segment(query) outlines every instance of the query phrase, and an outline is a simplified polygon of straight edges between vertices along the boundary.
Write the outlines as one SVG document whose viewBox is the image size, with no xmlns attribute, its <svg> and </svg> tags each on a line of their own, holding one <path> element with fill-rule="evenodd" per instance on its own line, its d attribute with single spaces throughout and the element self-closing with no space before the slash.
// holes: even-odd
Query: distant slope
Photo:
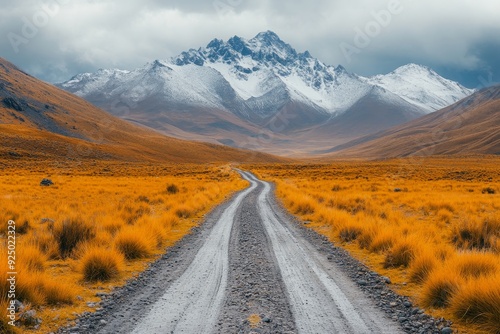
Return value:
<svg viewBox="0 0 500 334">
<path fill-rule="evenodd" d="M 500 84 L 480 91 L 462 100 L 451 106 L 413 121 L 390 129 L 377 134 L 364 137 L 340 146 L 335 147 L 328 152 L 335 152 L 326 156 L 337 157 L 380 158 L 399 157 L 414 155 L 423 156 L 457 154 L 500 154 Z"/>
<path fill-rule="evenodd" d="M 158 161 L 198 163 L 222 161 L 266 161 L 281 161 L 280 158 L 254 152 L 234 149 L 218 145 L 186 141 L 167 137 L 152 130 L 131 124 L 105 112 L 76 96 L 29 76 L 4 59 L 0 58 L 0 156 L 11 158 L 27 157 L 31 158 L 86 159 L 117 159 L 129 161 Z"/>
</svg>

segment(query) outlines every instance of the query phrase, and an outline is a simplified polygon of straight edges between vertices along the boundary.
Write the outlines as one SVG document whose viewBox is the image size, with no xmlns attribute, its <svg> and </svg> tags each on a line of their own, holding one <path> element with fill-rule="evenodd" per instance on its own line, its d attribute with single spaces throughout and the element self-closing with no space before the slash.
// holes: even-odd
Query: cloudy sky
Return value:
<svg viewBox="0 0 500 334">
<path fill-rule="evenodd" d="M 307 50 L 314 56 L 331 65 L 341 64 L 350 71 L 366 76 L 389 72 L 401 65 L 412 62 L 429 66 L 442 75 L 472 88 L 500 82 L 500 5 L 497 0 L 461 0 L 451 1 L 423 0 L 313 0 L 306 1 L 260 0 L 28 0 L 20 1 L 0 0 L 0 55 L 36 77 L 51 82 L 61 82 L 78 73 L 94 71 L 101 68 L 133 69 L 155 59 L 167 59 L 187 49 L 204 46 L 215 37 L 225 39 L 235 35 L 250 39 L 261 31 L 272 30 L 300 52 Z"/>
</svg>

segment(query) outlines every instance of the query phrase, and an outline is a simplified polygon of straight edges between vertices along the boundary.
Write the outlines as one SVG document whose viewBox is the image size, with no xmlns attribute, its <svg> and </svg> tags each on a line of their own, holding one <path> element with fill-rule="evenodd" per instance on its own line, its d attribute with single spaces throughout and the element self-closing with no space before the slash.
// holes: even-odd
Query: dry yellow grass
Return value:
<svg viewBox="0 0 500 334">
<path fill-rule="evenodd" d="M 112 280 L 118 277 L 122 270 L 124 259 L 123 255 L 115 249 L 111 249 L 95 246 L 89 246 L 82 251 L 82 255 L 80 261 L 80 270 L 83 276 L 83 280 L 90 282 L 103 282 Z"/>
<path fill-rule="evenodd" d="M 235 191 L 243 188 L 246 183 L 228 166 L 198 165 L 126 164 L 111 162 L 107 163 L 93 161 L 75 165 L 50 161 L 44 164 L 38 161 L 21 163 L 0 161 L 0 182 L 2 186 L 0 193 L 0 259 L 2 267 L 0 274 L 0 304 L 5 305 L 9 286 L 4 267 L 7 263 L 6 237 L 8 219 L 16 220 L 17 232 L 17 275 L 16 298 L 36 310 L 43 321 L 39 331 L 22 327 L 23 332 L 49 333 L 58 327 L 69 323 L 81 312 L 93 310 L 87 306 L 87 302 L 97 302 L 96 293 L 110 290 L 136 275 L 200 222 L 205 213 Z M 40 181 L 46 177 L 51 178 L 55 185 L 48 187 L 40 187 Z"/>
<path fill-rule="evenodd" d="M 450 317 L 457 323 L 457 328 L 465 332 L 485 331 L 496 333 L 492 328 L 498 328 L 499 311 L 498 288 L 500 284 L 500 177 L 499 173 L 500 157 L 485 156 L 452 158 L 414 158 L 377 162 L 339 162 L 331 164 L 247 166 L 262 178 L 276 183 L 278 197 L 289 211 L 299 216 L 310 227 L 351 251 L 354 256 L 371 266 L 374 270 L 391 277 L 398 292 L 408 295 L 433 315 Z M 474 298 L 474 294 L 481 297 L 481 302 Z"/>
</svg>

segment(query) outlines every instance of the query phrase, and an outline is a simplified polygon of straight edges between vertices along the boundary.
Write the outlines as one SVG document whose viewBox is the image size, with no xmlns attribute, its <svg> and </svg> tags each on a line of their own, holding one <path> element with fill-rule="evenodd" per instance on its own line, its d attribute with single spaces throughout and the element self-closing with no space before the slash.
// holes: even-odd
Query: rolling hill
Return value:
<svg viewBox="0 0 500 334">
<path fill-rule="evenodd" d="M 32 159 L 61 159 L 68 160 L 91 159 L 115 159 L 129 161 L 152 161 L 198 163 L 211 162 L 283 161 L 279 158 L 254 152 L 230 148 L 220 145 L 193 142 L 167 137 L 155 131 L 142 126 L 131 124 L 107 113 L 76 96 L 37 79 L 25 73 L 4 59 L 0 58 L 0 157 L 11 159 L 27 158 Z"/>
<path fill-rule="evenodd" d="M 485 154 L 500 155 L 500 84 L 479 91 L 468 97 L 448 107 L 410 122 L 373 135 L 366 136 L 329 150 L 327 156 L 334 157 L 388 158 L 395 157 L 467 154 Z"/>
</svg>

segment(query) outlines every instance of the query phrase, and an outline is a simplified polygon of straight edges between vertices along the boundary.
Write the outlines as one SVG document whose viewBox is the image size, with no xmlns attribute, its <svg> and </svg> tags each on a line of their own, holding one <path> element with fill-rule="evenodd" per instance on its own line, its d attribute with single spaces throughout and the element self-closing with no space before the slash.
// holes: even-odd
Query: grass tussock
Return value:
<svg viewBox="0 0 500 334">
<path fill-rule="evenodd" d="M 363 231 L 362 227 L 356 224 L 348 224 L 341 227 L 340 226 L 339 232 L 339 236 L 342 241 L 346 242 L 350 242 L 356 240 L 361 235 L 362 235 Z"/>
<path fill-rule="evenodd" d="M 493 254 L 489 253 L 481 252 L 469 252 L 465 253 L 461 253 L 457 255 L 452 259 L 446 262 L 450 267 L 455 269 L 462 277 L 469 279 L 476 279 L 482 276 L 487 276 L 499 272 L 500 268 L 500 264 L 498 261 L 498 257 Z"/>
<path fill-rule="evenodd" d="M 17 271 L 16 280 L 16 298 L 24 303 L 28 303 L 34 306 L 50 305 L 69 304 L 73 303 L 76 296 L 76 289 L 74 284 L 66 282 L 61 282 L 45 273 L 34 271 L 30 271 L 24 268 L 22 268 Z M 7 271 L 2 271 L 0 274 L 1 283 L 0 284 L 0 290 L 2 296 L 6 296 L 9 289 L 9 284 L 7 280 Z"/>
<path fill-rule="evenodd" d="M 475 218 L 465 221 L 455 226 L 452 235 L 452 241 L 458 248 L 471 250 L 473 249 L 498 251 L 497 248 L 498 241 L 500 240 L 500 213 L 497 212 L 496 214 L 485 217 L 483 219 Z"/>
<path fill-rule="evenodd" d="M 405 238 L 396 242 L 392 247 L 385 257 L 384 262 L 384 268 L 403 267 L 408 267 L 414 258 L 416 253 L 420 246 L 415 240 Z"/>
<path fill-rule="evenodd" d="M 424 282 L 420 298 L 421 302 L 425 307 L 442 308 L 449 306 L 451 298 L 458 292 L 465 281 L 458 276 L 445 270 L 433 271 Z"/>
<path fill-rule="evenodd" d="M 74 249 L 81 243 L 90 240 L 95 237 L 95 225 L 81 217 L 73 217 L 62 220 L 60 223 L 56 223 L 53 228 L 53 236 L 59 247 L 59 253 L 62 258 L 65 258 L 71 255 Z"/>
<path fill-rule="evenodd" d="M 499 275 L 470 281 L 459 289 L 450 301 L 450 308 L 456 318 L 468 325 L 474 324 L 488 333 L 500 334 L 500 283 Z"/>
<path fill-rule="evenodd" d="M 393 246 L 395 237 L 393 233 L 389 230 L 387 229 L 383 229 L 373 237 L 372 241 L 369 247 L 370 251 L 377 253 L 385 252 L 387 251 Z"/>
<path fill-rule="evenodd" d="M 424 248 L 423 250 L 416 254 L 414 259 L 411 264 L 409 270 L 409 275 L 410 281 L 419 284 L 425 281 L 431 272 L 440 265 L 435 253 L 431 252 L 428 248 Z"/>
<path fill-rule="evenodd" d="M 22 268 L 26 268 L 31 271 L 44 271 L 45 267 L 46 267 L 47 257 L 35 244 L 26 244 L 17 251 L 18 262 Z"/>
<path fill-rule="evenodd" d="M 85 250 L 80 260 L 80 270 L 85 281 L 92 282 L 106 282 L 119 277 L 123 266 L 124 258 L 121 253 L 113 249 L 100 248 L 93 246 L 95 247 L 90 247 Z"/>
<path fill-rule="evenodd" d="M 166 188 L 166 192 L 169 194 L 177 194 L 179 191 L 179 187 L 178 189 L 177 185 L 173 184 L 169 184 Z"/>
<path fill-rule="evenodd" d="M 132 227 L 130 228 L 124 229 L 117 234 L 114 240 L 114 244 L 117 250 L 124 255 L 126 259 L 131 260 L 142 258 L 145 258 L 151 255 L 153 251 L 152 242 L 147 231 Z"/>
</svg>

